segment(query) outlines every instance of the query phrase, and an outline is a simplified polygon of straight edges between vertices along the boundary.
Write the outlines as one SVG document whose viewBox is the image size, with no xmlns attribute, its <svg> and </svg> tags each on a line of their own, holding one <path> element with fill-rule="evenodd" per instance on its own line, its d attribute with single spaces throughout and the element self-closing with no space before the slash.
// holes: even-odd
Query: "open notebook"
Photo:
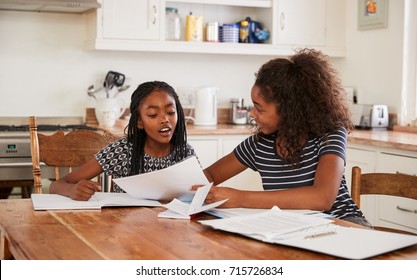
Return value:
<svg viewBox="0 0 417 280">
<path fill-rule="evenodd" d="M 126 193 L 109 193 L 97 192 L 87 201 L 74 200 L 65 196 L 57 194 L 32 194 L 31 197 L 34 209 L 35 210 L 60 210 L 93 209 L 101 209 L 102 207 L 143 206 L 161 206 L 160 202 L 152 200 L 148 200 L 135 198 Z"/>
</svg>

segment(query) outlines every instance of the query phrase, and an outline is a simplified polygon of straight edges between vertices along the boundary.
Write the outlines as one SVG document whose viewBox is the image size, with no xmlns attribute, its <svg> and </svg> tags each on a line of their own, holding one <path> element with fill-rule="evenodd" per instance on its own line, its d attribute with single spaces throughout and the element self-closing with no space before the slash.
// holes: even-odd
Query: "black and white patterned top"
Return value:
<svg viewBox="0 0 417 280">
<path fill-rule="evenodd" d="M 345 160 L 346 156 L 347 133 L 345 129 L 341 129 L 333 133 L 329 134 L 325 137 L 309 139 L 303 149 L 301 157 L 301 164 L 299 168 L 285 163 L 277 153 L 275 146 L 275 139 L 274 135 L 260 136 L 257 140 L 255 134 L 246 139 L 235 148 L 234 153 L 240 162 L 246 166 L 260 173 L 264 190 L 270 190 L 287 189 L 296 187 L 313 185 L 315 173 L 318 163 L 320 157 L 326 154 L 334 154 Z M 331 208 L 327 213 L 341 219 L 349 217 L 364 217 L 362 213 L 350 197 L 344 175 L 343 176 L 336 200 Z"/>
<path fill-rule="evenodd" d="M 111 175 L 114 178 L 119 178 L 129 176 L 130 172 L 130 166 L 132 147 L 128 142 L 126 136 L 108 145 L 96 154 L 95 157 L 98 162 L 107 176 Z M 172 165 L 176 163 L 175 155 L 178 153 L 179 147 L 172 152 L 172 153 L 165 157 L 159 158 L 153 157 L 145 153 L 144 158 L 144 173 L 145 173 L 162 169 Z M 181 160 L 190 156 L 195 155 L 195 152 L 191 145 L 187 144 L 187 149 L 185 157 L 178 160 Z M 112 191 L 115 192 L 124 192 L 121 188 L 114 184 Z"/>
</svg>

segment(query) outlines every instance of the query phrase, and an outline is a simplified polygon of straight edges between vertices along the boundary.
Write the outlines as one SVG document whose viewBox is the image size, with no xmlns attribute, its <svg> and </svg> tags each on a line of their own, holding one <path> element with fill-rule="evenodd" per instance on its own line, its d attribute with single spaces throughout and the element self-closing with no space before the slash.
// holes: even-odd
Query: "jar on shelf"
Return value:
<svg viewBox="0 0 417 280">
<path fill-rule="evenodd" d="M 167 40 L 176 41 L 180 40 L 181 32 L 181 19 L 178 13 L 178 9 L 173 7 L 166 7 L 165 29 L 165 39 Z"/>
</svg>

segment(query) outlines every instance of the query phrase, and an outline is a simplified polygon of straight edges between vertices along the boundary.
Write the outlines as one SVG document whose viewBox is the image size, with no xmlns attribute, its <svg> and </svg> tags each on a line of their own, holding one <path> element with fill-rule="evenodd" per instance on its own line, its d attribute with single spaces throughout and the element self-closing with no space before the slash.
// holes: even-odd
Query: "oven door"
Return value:
<svg viewBox="0 0 417 280">
<path fill-rule="evenodd" d="M 31 158 L 21 158 L 15 157 L 17 158 L 0 158 L 0 181 L 24 180 L 33 180 L 33 171 Z M 41 162 L 41 167 L 42 177 L 47 178 L 55 178 L 55 174 L 54 167 L 49 167 L 42 163 Z"/>
</svg>

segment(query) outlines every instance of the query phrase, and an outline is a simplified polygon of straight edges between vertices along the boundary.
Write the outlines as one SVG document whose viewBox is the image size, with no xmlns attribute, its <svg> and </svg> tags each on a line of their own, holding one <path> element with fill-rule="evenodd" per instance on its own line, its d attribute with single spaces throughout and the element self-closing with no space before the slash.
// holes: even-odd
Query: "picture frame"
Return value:
<svg viewBox="0 0 417 280">
<path fill-rule="evenodd" d="M 366 30 L 384 28 L 388 27 L 388 0 L 358 0 L 358 30 Z"/>
</svg>

